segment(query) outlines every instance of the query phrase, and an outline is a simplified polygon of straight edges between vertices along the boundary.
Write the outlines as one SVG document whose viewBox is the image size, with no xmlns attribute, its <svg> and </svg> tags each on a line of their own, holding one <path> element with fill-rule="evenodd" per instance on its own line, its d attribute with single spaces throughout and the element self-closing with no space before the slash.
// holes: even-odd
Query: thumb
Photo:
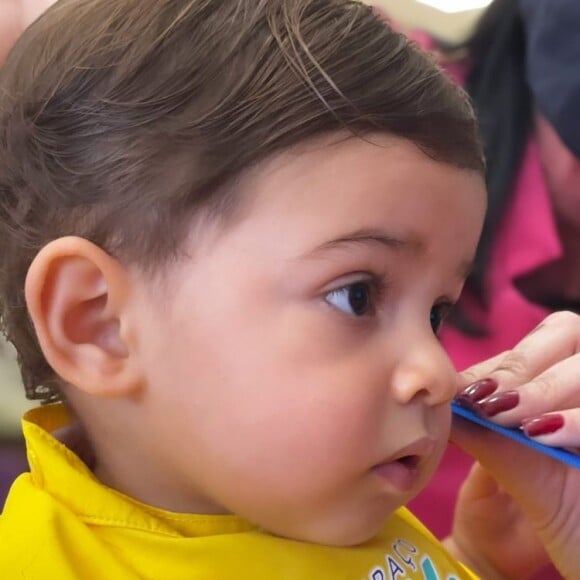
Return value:
<svg viewBox="0 0 580 580">
<path fill-rule="evenodd" d="M 496 495 L 500 490 L 498 483 L 490 474 L 486 469 L 476 462 L 472 467 L 459 492 L 460 499 L 468 501 L 475 501 L 487 498 Z"/>
</svg>

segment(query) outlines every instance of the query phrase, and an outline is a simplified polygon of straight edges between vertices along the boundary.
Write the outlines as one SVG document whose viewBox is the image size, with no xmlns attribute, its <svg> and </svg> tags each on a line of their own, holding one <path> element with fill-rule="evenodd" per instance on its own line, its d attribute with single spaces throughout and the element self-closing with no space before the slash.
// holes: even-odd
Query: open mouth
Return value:
<svg viewBox="0 0 580 580">
<path fill-rule="evenodd" d="M 399 491 L 405 493 L 411 491 L 417 484 L 421 471 L 419 467 L 421 457 L 417 455 L 406 455 L 395 460 L 375 466 L 373 470 L 382 478 L 386 480 Z"/>
<path fill-rule="evenodd" d="M 435 446 L 434 440 L 424 437 L 405 447 L 399 453 L 383 463 L 375 466 L 372 470 L 382 478 L 386 480 L 395 488 L 401 492 L 408 493 L 417 487 L 422 471 L 422 465 L 427 458 L 433 453 Z"/>
</svg>

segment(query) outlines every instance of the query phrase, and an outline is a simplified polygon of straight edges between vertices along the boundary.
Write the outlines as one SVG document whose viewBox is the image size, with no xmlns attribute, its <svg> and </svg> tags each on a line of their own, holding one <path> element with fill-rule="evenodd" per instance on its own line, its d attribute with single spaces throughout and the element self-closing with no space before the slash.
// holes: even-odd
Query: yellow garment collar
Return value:
<svg viewBox="0 0 580 580">
<path fill-rule="evenodd" d="M 56 498 L 86 522 L 92 525 L 120 526 L 173 536 L 192 537 L 245 532 L 255 529 L 250 523 L 234 515 L 207 515 L 174 513 L 144 504 L 102 484 L 81 459 L 50 433 L 71 423 L 71 417 L 63 403 L 36 408 L 26 413 L 22 422 L 33 483 Z"/>
</svg>

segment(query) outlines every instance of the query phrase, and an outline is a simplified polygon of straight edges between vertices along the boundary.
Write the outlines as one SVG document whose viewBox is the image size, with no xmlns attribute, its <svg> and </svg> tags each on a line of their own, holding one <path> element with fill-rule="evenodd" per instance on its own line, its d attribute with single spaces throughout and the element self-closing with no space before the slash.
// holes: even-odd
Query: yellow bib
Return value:
<svg viewBox="0 0 580 580">
<path fill-rule="evenodd" d="M 26 415 L 23 424 L 31 472 L 20 476 L 12 487 L 0 520 L 0 579 L 85 580 L 149 579 L 154 580 L 267 580 L 314 579 L 327 580 L 354 579 L 385 580 L 389 579 L 466 580 L 476 578 L 448 554 L 440 543 L 405 509 L 398 510 L 386 523 L 383 531 L 366 544 L 352 548 L 336 548 L 297 542 L 268 535 L 235 515 L 214 516 L 171 513 L 140 503 L 101 484 L 79 458 L 49 433 L 70 421 L 63 406 L 56 405 L 33 410 Z"/>
</svg>

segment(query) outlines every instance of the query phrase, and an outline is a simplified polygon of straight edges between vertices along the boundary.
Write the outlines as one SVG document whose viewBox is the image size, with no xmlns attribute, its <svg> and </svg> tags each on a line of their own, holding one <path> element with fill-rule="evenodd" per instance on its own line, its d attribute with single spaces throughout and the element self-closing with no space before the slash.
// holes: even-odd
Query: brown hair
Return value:
<svg viewBox="0 0 580 580">
<path fill-rule="evenodd" d="M 410 139 L 428 155 L 440 161 L 483 172 L 483 162 L 473 112 L 465 97 L 424 54 L 384 23 L 368 6 L 352 0 L 149 0 L 60 0 L 22 35 L 0 73 L 0 314 L 4 333 L 16 347 L 27 396 L 51 401 L 58 398 L 57 379 L 42 355 L 24 301 L 24 279 L 35 254 L 50 240 L 66 235 L 84 236 L 120 259 L 151 269 L 176 256 L 195 210 L 211 206 L 224 209 L 224 186 L 244 170 L 280 150 L 312 137 L 346 128 L 357 134 L 378 130 Z"/>
</svg>

